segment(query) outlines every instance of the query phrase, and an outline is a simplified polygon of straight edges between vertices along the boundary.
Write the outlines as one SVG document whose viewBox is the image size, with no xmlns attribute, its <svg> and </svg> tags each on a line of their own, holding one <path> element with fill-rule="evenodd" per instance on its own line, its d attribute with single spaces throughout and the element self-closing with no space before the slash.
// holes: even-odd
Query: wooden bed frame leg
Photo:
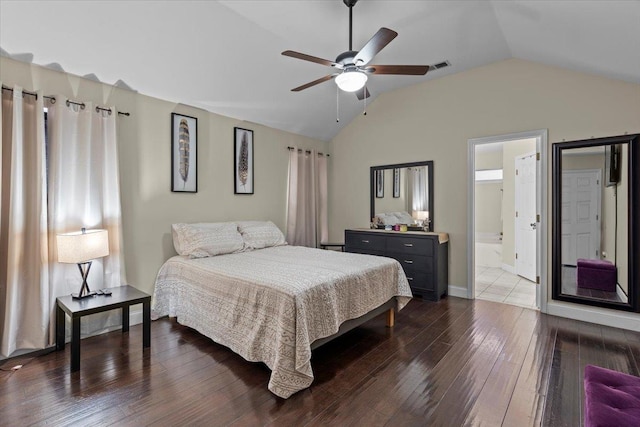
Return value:
<svg viewBox="0 0 640 427">
<path fill-rule="evenodd" d="M 386 320 L 386 326 L 390 328 L 394 327 L 395 323 L 395 312 L 394 308 L 392 308 L 388 310 Z"/>
</svg>

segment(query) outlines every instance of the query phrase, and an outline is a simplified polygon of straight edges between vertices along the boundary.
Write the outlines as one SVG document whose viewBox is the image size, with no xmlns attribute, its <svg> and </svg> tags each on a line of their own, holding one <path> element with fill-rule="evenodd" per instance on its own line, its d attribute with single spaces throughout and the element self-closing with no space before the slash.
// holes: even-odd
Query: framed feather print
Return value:
<svg viewBox="0 0 640 427">
<path fill-rule="evenodd" d="M 400 196 L 400 168 L 394 168 L 393 171 L 393 198 L 399 198 Z"/>
<path fill-rule="evenodd" d="M 251 130 L 235 127 L 234 132 L 234 194 L 253 194 L 254 177 L 253 169 L 253 131 Z"/>
<path fill-rule="evenodd" d="M 197 118 L 176 113 L 172 113 L 172 150 L 171 161 L 172 165 L 171 192 L 186 192 L 197 193 Z"/>
<path fill-rule="evenodd" d="M 376 176 L 375 180 L 376 190 L 376 198 L 384 198 L 384 170 L 376 170 Z"/>
</svg>

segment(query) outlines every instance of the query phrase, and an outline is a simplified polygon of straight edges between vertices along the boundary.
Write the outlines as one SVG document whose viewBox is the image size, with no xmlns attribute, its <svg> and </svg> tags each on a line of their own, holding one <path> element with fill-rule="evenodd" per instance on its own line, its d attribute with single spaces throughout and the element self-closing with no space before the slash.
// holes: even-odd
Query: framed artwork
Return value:
<svg viewBox="0 0 640 427">
<path fill-rule="evenodd" d="M 254 177 L 253 156 L 253 131 L 251 130 L 235 127 L 234 132 L 234 194 L 253 194 Z"/>
<path fill-rule="evenodd" d="M 376 170 L 376 198 L 384 198 L 384 170 Z"/>
<path fill-rule="evenodd" d="M 605 145 L 605 154 L 604 183 L 606 187 L 614 186 L 617 185 L 620 180 L 620 155 L 621 147 L 618 143 L 618 145 Z"/>
<path fill-rule="evenodd" d="M 394 168 L 393 171 L 393 198 L 399 198 L 400 196 L 400 168 Z"/>
<path fill-rule="evenodd" d="M 171 171 L 172 169 L 171 188 L 171 192 L 186 192 L 197 193 L 197 118 L 176 113 L 172 113 L 172 140 Z"/>
</svg>

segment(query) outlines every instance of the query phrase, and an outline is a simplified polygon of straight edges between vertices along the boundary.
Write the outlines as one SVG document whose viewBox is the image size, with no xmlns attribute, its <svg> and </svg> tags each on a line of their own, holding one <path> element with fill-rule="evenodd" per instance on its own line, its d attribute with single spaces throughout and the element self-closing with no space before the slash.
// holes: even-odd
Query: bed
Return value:
<svg viewBox="0 0 640 427">
<path fill-rule="evenodd" d="M 152 304 L 154 318 L 165 316 L 176 317 L 178 322 L 194 329 L 216 342 L 229 348 L 249 361 L 264 363 L 272 370 L 268 390 L 284 399 L 312 384 L 311 351 L 334 336 L 386 310 L 401 310 L 411 298 L 411 292 L 402 268 L 397 261 L 387 258 L 286 245 L 277 227 L 270 222 L 271 232 L 280 236 L 265 245 L 263 237 L 252 241 L 250 228 L 259 229 L 261 222 L 233 222 L 242 240 L 241 248 L 238 244 L 213 256 L 193 256 L 193 250 L 188 254 L 174 230 L 174 245 L 180 255 L 170 258 L 161 268 L 157 277 Z M 216 233 L 216 243 L 224 240 Z M 191 233 L 198 236 L 202 230 Z"/>
</svg>

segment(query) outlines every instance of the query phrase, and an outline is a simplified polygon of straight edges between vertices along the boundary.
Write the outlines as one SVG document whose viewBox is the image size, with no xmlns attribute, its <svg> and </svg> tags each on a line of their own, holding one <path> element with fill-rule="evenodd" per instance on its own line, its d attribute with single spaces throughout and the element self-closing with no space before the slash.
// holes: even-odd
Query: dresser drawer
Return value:
<svg viewBox="0 0 640 427">
<path fill-rule="evenodd" d="M 433 256 L 434 252 L 433 247 L 434 243 L 433 239 L 409 237 L 397 237 L 396 236 L 388 238 L 386 251 L 393 252 L 417 254 L 428 256 Z"/>
<path fill-rule="evenodd" d="M 409 271 L 405 270 L 405 274 L 411 289 L 417 292 L 421 291 L 421 290 L 430 292 L 435 290 L 435 284 L 433 274 L 421 272 Z"/>
<path fill-rule="evenodd" d="M 380 251 L 371 249 L 361 248 L 346 247 L 346 252 L 352 253 L 369 255 L 382 256 L 388 256 L 383 252 L 385 251 Z"/>
<path fill-rule="evenodd" d="M 395 259 L 402 265 L 406 272 L 408 268 L 415 272 L 433 273 L 434 269 L 433 262 L 433 258 L 425 256 L 408 253 L 404 254 L 400 253 L 389 253 L 386 255 Z"/>
<path fill-rule="evenodd" d="M 352 233 L 346 232 L 345 245 L 347 251 L 353 252 L 357 249 L 362 249 L 370 251 L 385 251 L 386 247 L 385 243 L 387 239 L 384 235 L 367 234 L 359 233 Z"/>
<path fill-rule="evenodd" d="M 414 296 L 420 296 L 425 299 L 437 301 L 443 296 L 447 295 L 448 283 L 448 241 L 440 244 L 436 235 L 425 235 L 410 233 L 374 231 L 367 229 L 345 230 L 345 251 L 349 252 L 390 257 L 398 261 L 402 266 Z"/>
</svg>

